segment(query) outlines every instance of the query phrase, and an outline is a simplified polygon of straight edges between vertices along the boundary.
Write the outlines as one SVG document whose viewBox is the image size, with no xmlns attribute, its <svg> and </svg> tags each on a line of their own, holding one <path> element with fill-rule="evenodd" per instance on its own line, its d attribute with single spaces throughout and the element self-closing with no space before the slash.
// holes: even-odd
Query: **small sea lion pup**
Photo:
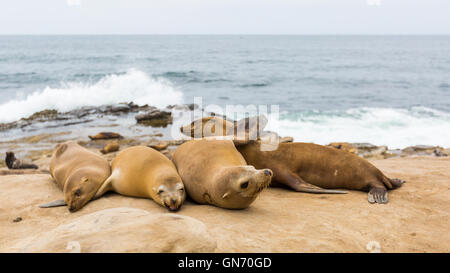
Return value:
<svg viewBox="0 0 450 273">
<path fill-rule="evenodd" d="M 96 199 L 108 191 L 114 191 L 120 194 L 128 196 L 147 198 L 153 199 L 157 203 L 165 207 L 170 211 L 178 211 L 185 199 L 185 195 L 184 186 L 182 180 L 178 174 L 174 164 L 165 156 L 161 153 L 149 147 L 143 146 L 134 146 L 121 151 L 114 159 L 111 166 L 112 170 L 111 176 L 106 180 L 96 194 Z"/>
<path fill-rule="evenodd" d="M 405 182 L 399 179 L 390 179 L 383 174 L 380 170 L 367 161 L 354 154 L 345 151 L 310 143 L 280 143 L 275 151 L 261 151 L 261 141 L 255 141 L 243 146 L 239 146 L 238 149 L 248 163 L 258 168 L 270 168 L 274 174 L 272 185 L 285 185 L 299 192 L 318 193 L 346 193 L 345 191 L 327 190 L 332 189 L 343 188 L 353 190 L 368 191 L 368 201 L 371 203 L 388 203 L 387 189 L 394 189 L 399 187 Z"/>
<path fill-rule="evenodd" d="M 95 194 L 102 184 L 111 174 L 111 169 L 107 160 L 96 154 L 84 148 L 72 141 L 68 141 L 57 145 L 53 152 L 50 164 L 50 172 L 56 183 L 64 192 L 64 200 L 59 200 L 39 206 L 44 208 L 67 205 L 70 211 L 74 212 L 80 209 L 93 198 Z"/>
<path fill-rule="evenodd" d="M 247 208 L 270 183 L 272 176 L 272 171 L 268 169 L 258 170 L 253 167 L 248 165 L 242 156 L 236 149 L 232 140 L 223 140 L 202 139 L 188 141 L 175 150 L 173 160 L 185 185 L 187 193 L 193 200 L 201 204 L 209 204 L 228 209 L 242 209 Z"/>
</svg>

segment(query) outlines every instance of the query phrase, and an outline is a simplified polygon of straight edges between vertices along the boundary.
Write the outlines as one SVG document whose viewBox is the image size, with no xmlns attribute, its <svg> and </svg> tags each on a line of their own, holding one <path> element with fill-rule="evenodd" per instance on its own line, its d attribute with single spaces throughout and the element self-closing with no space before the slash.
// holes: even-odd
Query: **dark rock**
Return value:
<svg viewBox="0 0 450 273">
<path fill-rule="evenodd" d="M 446 153 L 443 152 L 443 148 L 438 146 L 424 145 L 417 145 L 415 146 L 410 146 L 402 150 L 402 152 L 403 156 L 420 155 L 430 155 L 441 156 Z"/>
<path fill-rule="evenodd" d="M 172 117 L 171 112 L 164 111 L 156 109 L 148 111 L 148 112 L 136 115 L 135 118 L 136 119 L 138 123 L 149 126 L 156 127 L 167 127 L 167 125 L 172 123 Z"/>
<path fill-rule="evenodd" d="M 20 216 L 16 218 L 12 221 L 16 223 L 19 222 L 23 220 L 22 217 L 20 217 Z"/>
</svg>

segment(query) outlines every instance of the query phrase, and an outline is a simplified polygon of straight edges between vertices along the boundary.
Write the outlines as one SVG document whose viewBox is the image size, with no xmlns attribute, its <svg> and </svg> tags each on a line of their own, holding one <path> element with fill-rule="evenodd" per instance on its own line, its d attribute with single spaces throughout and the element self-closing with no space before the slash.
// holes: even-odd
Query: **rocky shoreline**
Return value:
<svg viewBox="0 0 450 273">
<path fill-rule="evenodd" d="M 13 151 L 19 155 L 21 159 L 31 162 L 37 165 L 51 156 L 53 146 L 57 143 L 68 140 L 75 140 L 81 145 L 90 149 L 100 151 L 109 159 L 113 158 L 117 152 L 127 147 L 138 145 L 145 145 L 157 149 L 170 158 L 177 146 L 183 144 L 186 139 L 174 139 L 162 129 L 172 125 L 174 119 L 173 110 L 189 112 L 199 108 L 196 104 L 178 105 L 172 105 L 164 109 L 159 109 L 153 106 L 146 105 L 140 106 L 131 102 L 97 107 L 84 107 L 66 112 L 61 112 L 51 109 L 41 111 L 21 120 L 8 123 L 0 123 L 0 132 L 6 132 L 18 129 L 17 136 L 26 130 L 29 136 L 16 138 L 0 141 L 0 151 L 3 156 L 6 151 Z M 333 142 L 327 146 L 347 151 L 368 159 L 381 159 L 401 157 L 424 156 L 444 157 L 450 155 L 450 148 L 436 146 L 422 145 L 411 146 L 403 149 L 390 149 L 386 146 L 378 146 L 368 143 Z M 107 124 L 89 126 L 90 130 L 103 129 L 111 125 L 110 132 L 121 136 L 119 138 L 88 138 L 88 133 L 83 133 L 83 127 L 72 130 L 71 125 L 84 124 L 105 118 Z M 120 124 L 116 124 L 106 117 L 120 117 L 127 116 L 135 122 L 128 127 L 144 126 L 152 129 L 151 133 L 127 135 L 120 135 Z M 58 128 L 59 132 L 33 134 L 33 131 L 44 130 Z M 291 137 L 284 137 L 283 141 L 289 142 L 295 140 Z M 0 168 L 5 166 L 5 162 L 1 159 Z M 207 113 L 207 115 L 214 115 L 214 113 Z M 73 135 L 75 130 L 77 134 Z"/>
</svg>

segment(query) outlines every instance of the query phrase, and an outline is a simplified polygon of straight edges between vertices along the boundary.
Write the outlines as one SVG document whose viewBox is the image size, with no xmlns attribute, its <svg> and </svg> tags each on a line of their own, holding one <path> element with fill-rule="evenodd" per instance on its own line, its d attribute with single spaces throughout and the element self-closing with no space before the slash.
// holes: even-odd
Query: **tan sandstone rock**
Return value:
<svg viewBox="0 0 450 273">
<path fill-rule="evenodd" d="M 216 240 L 210 236 L 204 224 L 198 220 L 187 216 L 169 213 L 163 213 L 151 214 L 145 210 L 125 207 L 106 209 L 82 216 L 66 224 L 61 225 L 52 230 L 30 238 L 25 238 L 12 247 L 12 251 L 16 252 L 212 252 L 217 248 Z"/>
</svg>

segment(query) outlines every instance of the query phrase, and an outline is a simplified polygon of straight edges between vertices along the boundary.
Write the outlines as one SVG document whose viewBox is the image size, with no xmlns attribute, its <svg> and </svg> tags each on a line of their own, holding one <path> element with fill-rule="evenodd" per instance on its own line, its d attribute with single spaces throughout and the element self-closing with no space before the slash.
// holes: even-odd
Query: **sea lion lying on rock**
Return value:
<svg viewBox="0 0 450 273">
<path fill-rule="evenodd" d="M 68 205 L 70 211 L 74 212 L 80 209 L 95 196 L 95 194 L 103 183 L 111 175 L 111 169 L 107 160 L 96 154 L 84 148 L 72 141 L 68 141 L 56 146 L 53 152 L 50 164 L 50 173 L 56 182 L 59 188 L 63 189 L 64 195 L 64 200 L 58 200 L 47 204 L 39 205 L 43 208 Z"/>
<path fill-rule="evenodd" d="M 240 209 L 247 208 L 270 183 L 272 176 L 272 171 L 268 169 L 257 170 L 253 166 L 249 166 L 241 155 L 236 149 L 231 140 L 214 140 L 203 139 L 187 141 L 174 151 L 173 160 L 182 179 L 185 185 L 187 193 L 193 200 L 201 204 L 209 204 L 224 208 L 233 209 Z"/>
<path fill-rule="evenodd" d="M 38 166 L 34 164 L 28 164 L 24 163 L 20 160 L 16 158 L 14 152 L 6 152 L 6 156 L 5 161 L 8 168 L 9 169 L 38 169 Z"/>
<path fill-rule="evenodd" d="M 165 207 L 171 211 L 178 211 L 185 199 L 184 185 L 173 163 L 165 156 L 161 153 L 151 148 L 144 146 L 135 146 L 123 150 L 115 157 L 111 164 L 112 170 L 111 176 L 107 179 L 98 191 L 95 196 L 99 197 L 108 191 L 114 191 L 122 195 L 154 199 L 153 200 L 157 203 Z"/>
<path fill-rule="evenodd" d="M 388 203 L 387 189 L 394 189 L 399 187 L 405 182 L 399 179 L 391 179 L 386 176 L 378 169 L 366 160 L 348 152 L 320 145 L 309 143 L 280 143 L 275 151 L 261 151 L 261 141 L 255 141 L 243 146 L 236 147 L 248 163 L 258 168 L 269 168 L 273 171 L 274 175 L 272 184 L 282 184 L 300 192 L 319 193 L 346 193 L 341 191 L 326 190 L 326 189 L 341 188 L 364 191 L 368 191 L 368 201 L 371 203 Z"/>
</svg>

